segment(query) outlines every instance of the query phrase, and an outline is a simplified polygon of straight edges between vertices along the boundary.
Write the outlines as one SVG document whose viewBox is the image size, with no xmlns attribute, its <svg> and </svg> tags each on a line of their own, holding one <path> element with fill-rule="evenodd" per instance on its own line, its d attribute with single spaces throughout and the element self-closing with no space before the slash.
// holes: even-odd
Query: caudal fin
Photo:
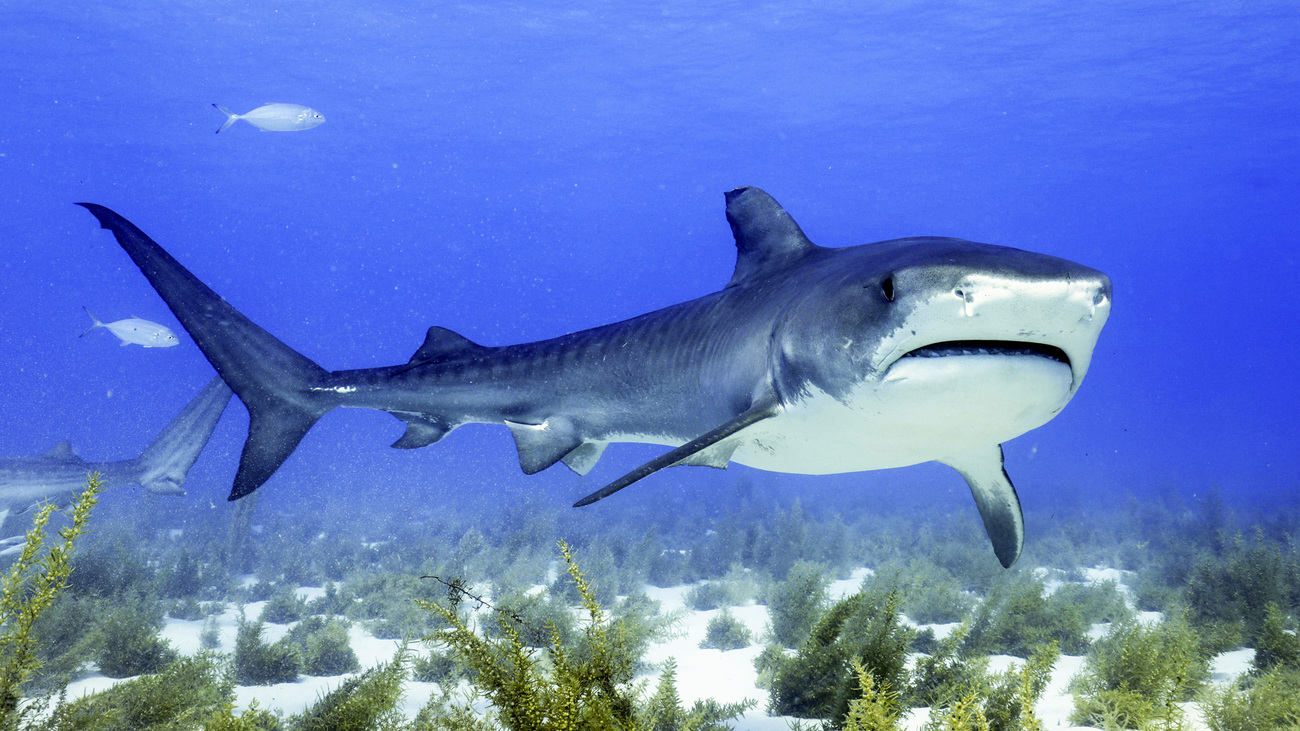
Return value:
<svg viewBox="0 0 1300 731">
<path fill-rule="evenodd" d="M 226 108 L 218 104 L 214 103 L 213 106 L 223 113 L 227 115 L 227 119 L 219 128 L 216 132 L 218 134 L 226 130 L 238 120 L 240 116 Z"/>
<path fill-rule="evenodd" d="M 102 205 L 78 202 L 95 216 L 104 228 L 112 232 L 224 380 L 249 410 L 250 425 L 239 468 L 229 499 L 234 500 L 249 494 L 262 485 L 294 450 L 316 420 L 340 403 L 336 391 L 319 387 L 327 376 L 327 372 L 259 327 L 204 284 L 134 224 Z"/>
<path fill-rule="evenodd" d="M 87 307 L 83 306 L 83 309 L 91 319 L 93 324 L 78 337 L 84 337 L 99 328 L 104 327 L 104 323 L 97 318 L 89 311 Z"/>
<path fill-rule="evenodd" d="M 232 394 L 220 376 L 212 379 L 190 403 L 169 422 L 140 456 L 141 485 L 152 492 L 159 494 L 184 494 L 183 486 L 188 472 L 209 440 Z"/>
</svg>

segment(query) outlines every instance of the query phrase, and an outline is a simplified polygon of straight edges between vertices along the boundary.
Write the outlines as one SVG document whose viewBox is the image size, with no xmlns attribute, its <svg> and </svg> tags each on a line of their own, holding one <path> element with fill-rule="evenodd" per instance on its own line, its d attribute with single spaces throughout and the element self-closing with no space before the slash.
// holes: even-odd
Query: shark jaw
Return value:
<svg viewBox="0 0 1300 731">
<path fill-rule="evenodd" d="M 880 380 L 864 380 L 844 399 L 816 389 L 797 401 L 786 405 L 778 416 L 747 429 L 729 460 L 763 470 L 808 474 L 833 474 L 900 467 L 945 459 L 985 446 L 1001 443 L 1045 424 L 1068 403 L 1071 392 L 1070 368 L 1057 360 L 1035 355 L 974 354 L 900 358 Z"/>
</svg>

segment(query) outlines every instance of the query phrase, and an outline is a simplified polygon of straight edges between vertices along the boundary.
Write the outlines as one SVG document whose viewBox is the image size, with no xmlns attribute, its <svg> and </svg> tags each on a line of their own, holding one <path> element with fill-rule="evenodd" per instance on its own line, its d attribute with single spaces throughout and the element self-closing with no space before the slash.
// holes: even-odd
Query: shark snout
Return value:
<svg viewBox="0 0 1300 731">
<path fill-rule="evenodd" d="M 1092 305 L 1091 314 L 1095 319 L 1099 314 L 1103 320 L 1109 315 L 1112 299 L 1112 285 L 1108 276 L 1099 273 L 1097 281 L 1092 284 Z"/>
</svg>

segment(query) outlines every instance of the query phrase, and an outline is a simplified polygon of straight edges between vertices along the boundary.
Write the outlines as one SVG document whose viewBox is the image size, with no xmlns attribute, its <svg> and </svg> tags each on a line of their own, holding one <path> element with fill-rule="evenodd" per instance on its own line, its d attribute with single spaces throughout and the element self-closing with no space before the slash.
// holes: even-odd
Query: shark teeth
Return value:
<svg viewBox="0 0 1300 731">
<path fill-rule="evenodd" d="M 1032 356 L 1043 357 L 1069 365 L 1069 359 L 1063 351 L 1055 347 L 1037 343 L 1006 341 L 947 341 L 923 346 L 906 353 L 903 357 L 919 357 L 926 358 L 982 355 L 1003 356 Z"/>
</svg>

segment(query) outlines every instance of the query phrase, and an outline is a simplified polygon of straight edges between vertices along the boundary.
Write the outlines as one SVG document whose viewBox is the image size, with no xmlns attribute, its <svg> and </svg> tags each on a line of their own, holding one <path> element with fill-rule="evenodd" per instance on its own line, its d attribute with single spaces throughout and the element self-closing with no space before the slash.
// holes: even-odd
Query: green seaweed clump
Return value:
<svg viewBox="0 0 1300 731">
<path fill-rule="evenodd" d="M 882 582 L 900 592 L 900 608 L 907 617 L 918 624 L 961 622 L 976 605 L 974 595 L 963 589 L 951 571 L 926 558 L 912 558 L 905 565 L 897 561 L 888 562 L 876 571 L 874 582 Z"/>
<path fill-rule="evenodd" d="M 1034 713 L 1034 707 L 1045 691 L 1054 665 L 1060 654 L 1057 646 L 1053 643 L 1038 648 L 1021 667 L 978 679 L 966 693 L 949 699 L 941 708 L 935 709 L 923 731 L 1044 731 L 1044 726 Z"/>
<path fill-rule="evenodd" d="M 518 617 L 521 621 L 515 623 L 522 642 L 529 647 L 542 648 L 548 646 L 553 638 L 553 633 L 558 635 L 562 643 L 567 646 L 576 640 L 576 626 L 570 608 L 558 597 L 549 593 L 524 593 L 513 589 L 496 600 L 494 606 L 500 612 Z M 502 637 L 495 624 L 489 624 L 484 628 L 490 637 Z"/>
<path fill-rule="evenodd" d="M 423 601 L 421 605 L 441 618 L 448 625 L 426 640 L 450 647 L 471 670 L 476 688 L 487 696 L 501 725 L 513 731 L 539 731 L 543 729 L 627 729 L 634 728 L 635 692 L 631 685 L 634 660 L 626 650 L 620 626 L 612 627 L 566 543 L 559 542 L 569 575 L 587 613 L 587 623 L 582 632 L 590 650 L 588 662 L 577 664 L 557 636 L 545 650 L 550 667 L 548 673 L 535 652 L 524 645 L 515 617 L 501 613 L 494 615 L 503 638 L 495 641 L 477 635 L 453 606 Z"/>
<path fill-rule="evenodd" d="M 302 668 L 302 658 L 300 652 L 293 642 L 286 637 L 272 644 L 266 643 L 262 637 L 264 626 L 260 620 L 252 623 L 241 621 L 237 631 L 234 656 L 235 681 L 242 685 L 266 685 L 295 681 Z"/>
<path fill-rule="evenodd" d="M 851 669 L 854 662 L 862 665 L 874 678 L 874 687 L 901 691 L 907 685 L 906 652 L 913 632 L 902 624 L 897 593 L 860 592 L 837 603 L 819 619 L 793 659 L 782 654 L 771 654 L 765 659 L 774 666 L 770 695 L 770 709 L 780 714 L 806 718 L 829 719 L 832 728 L 842 728 L 852 700 L 861 695 L 858 679 Z"/>
<path fill-rule="evenodd" d="M 996 585 L 984 602 L 977 608 L 971 622 L 965 652 L 980 655 L 1003 654 L 1026 658 L 1040 646 L 1057 643 L 1063 652 L 1080 655 L 1088 646 L 1085 633 L 1089 626 L 1081 608 L 1066 593 L 1060 597 L 1046 594 L 1043 583 L 1026 573 L 1011 574 Z"/>
<path fill-rule="evenodd" d="M 1287 625 L 1287 617 L 1276 604 L 1270 603 L 1265 609 L 1263 622 L 1257 636 L 1253 671 L 1243 675 L 1227 686 L 1207 689 L 1200 699 L 1206 722 L 1212 731 L 1254 731 L 1258 729 L 1300 729 L 1300 638 Z"/>
<path fill-rule="evenodd" d="M 296 624 L 285 637 L 297 646 L 302 660 L 302 673 L 314 676 L 334 676 L 356 671 L 360 668 L 359 661 L 351 647 L 346 620 L 313 616 Z"/>
<path fill-rule="evenodd" d="M 897 692 L 882 684 L 878 686 L 873 674 L 855 659 L 852 663 L 852 669 L 860 690 L 860 696 L 849 701 L 849 706 L 844 725 L 845 731 L 893 731 L 899 728 L 903 712 Z"/>
<path fill-rule="evenodd" d="M 444 625 L 425 641 L 446 646 L 469 672 L 473 692 L 487 699 L 491 707 L 486 718 L 474 718 L 468 702 L 458 705 L 437 698 L 422 710 L 416 724 L 420 728 L 528 731 L 573 730 L 683 731 L 719 728 L 701 721 L 686 722 L 700 706 L 680 718 L 667 713 L 668 704 L 676 707 L 672 676 L 661 680 L 660 691 L 648 704 L 640 702 L 640 688 L 631 682 L 644 645 L 644 619 L 637 611 L 610 617 L 601 607 L 567 543 L 558 542 L 569 576 L 586 614 L 576 647 L 566 647 L 555 630 L 546 648 L 529 648 L 523 641 L 520 617 L 512 613 L 492 612 L 501 636 L 491 637 L 475 633 L 457 607 L 466 596 L 490 608 L 457 583 L 449 584 L 448 603 L 420 601 L 420 605 L 441 619 Z M 712 705 L 719 722 L 743 714 L 745 706 Z"/>
<path fill-rule="evenodd" d="M 750 631 L 746 625 L 734 616 L 729 610 L 724 608 L 715 616 L 709 620 L 706 629 L 706 636 L 699 646 L 708 649 L 716 649 L 725 651 L 745 648 L 751 644 L 752 636 Z"/>
<path fill-rule="evenodd" d="M 797 647 L 802 644 L 826 608 L 828 580 L 821 566 L 800 560 L 791 567 L 785 581 L 775 584 L 770 590 L 767 599 L 773 641 L 784 647 Z"/>
<path fill-rule="evenodd" d="M 124 678 L 142 674 L 159 673 L 177 658 L 177 654 L 167 641 L 158 636 L 164 619 L 156 607 L 145 607 L 140 601 L 131 601 L 115 607 L 102 622 L 99 630 L 102 637 L 96 661 L 101 673 L 110 678 Z"/>
<path fill-rule="evenodd" d="M 391 661 L 368 670 L 356 677 L 349 679 L 294 719 L 293 728 L 297 731 L 376 731 L 402 727 L 404 719 L 398 704 L 403 695 L 402 685 L 406 678 L 410 652 L 404 643 Z"/>
<path fill-rule="evenodd" d="M 1245 674 L 1227 686 L 1208 689 L 1200 698 L 1202 712 L 1208 727 L 1213 731 L 1258 731 L 1262 729 L 1300 729 L 1300 669 L 1281 666 L 1275 666 L 1262 673 Z"/>
<path fill-rule="evenodd" d="M 1271 603 L 1284 607 L 1300 602 L 1300 550 L 1286 551 L 1266 539 L 1258 528 L 1252 541 L 1237 534 L 1225 547 L 1221 556 L 1203 555 L 1196 563 L 1187 579 L 1185 597 L 1191 609 L 1190 620 L 1202 635 L 1212 634 L 1224 638 L 1210 647 L 1215 651 L 1232 649 L 1240 639 L 1253 646 L 1263 626 L 1267 608 Z"/>
<path fill-rule="evenodd" d="M 718 609 L 728 604 L 728 595 L 725 585 L 719 581 L 707 581 L 698 584 L 691 588 L 683 597 L 686 606 L 697 611 L 708 611 Z"/>
<path fill-rule="evenodd" d="M 3 582 L 0 592 L 0 727 L 14 727 L 24 720 L 27 710 L 19 707 L 22 687 L 40 668 L 39 654 L 32 628 L 35 623 L 67 587 L 72 568 L 70 561 L 76 540 L 86 532 L 90 513 L 104 484 L 98 472 L 87 476 L 87 488 L 74 498 L 71 508 L 71 525 L 59 531 L 61 542 L 46 549 L 46 527 L 58 507 L 48 503 L 36 512 L 22 549 Z"/>
<path fill-rule="evenodd" d="M 1184 719 L 1178 702 L 1189 700 L 1209 674 L 1209 661 L 1194 630 L 1183 616 L 1176 615 L 1155 626 L 1147 627 L 1135 622 L 1117 624 L 1106 637 L 1096 642 L 1089 652 L 1082 671 L 1071 684 L 1075 705 L 1072 722 L 1087 725 L 1099 725 L 1109 728 L 1144 728 L 1156 722 L 1175 727 Z"/>
<path fill-rule="evenodd" d="M 260 617 L 261 621 L 279 624 L 288 624 L 302 619 L 308 613 L 307 603 L 290 587 L 278 587 L 270 596 L 263 607 Z"/>
<path fill-rule="evenodd" d="M 1256 638 L 1254 663 L 1256 670 L 1265 671 L 1278 666 L 1300 671 L 1300 637 L 1293 628 L 1287 628 L 1287 617 L 1275 603 L 1269 603 L 1265 609 L 1264 620 Z"/>
<path fill-rule="evenodd" d="M 912 684 L 906 701 L 909 706 L 939 708 L 948 706 L 968 696 L 986 693 L 990 685 L 987 673 L 988 657 L 962 657 L 962 649 L 970 627 L 964 623 L 942 639 L 936 640 L 929 654 L 918 655 L 912 674 Z"/>
<path fill-rule="evenodd" d="M 221 666 L 220 657 L 206 652 L 195 656 L 179 658 L 158 672 L 120 683 L 108 689 L 57 707 L 45 727 L 54 731 L 117 731 L 121 729 L 171 729 L 202 728 L 205 721 L 224 712 L 229 715 L 228 705 L 233 699 L 233 685 Z"/>
<path fill-rule="evenodd" d="M 424 657 L 416 656 L 412 661 L 412 677 L 415 681 L 436 683 L 443 685 L 452 685 L 464 678 L 466 674 L 463 668 L 456 659 L 449 654 L 434 650 Z"/>
</svg>

